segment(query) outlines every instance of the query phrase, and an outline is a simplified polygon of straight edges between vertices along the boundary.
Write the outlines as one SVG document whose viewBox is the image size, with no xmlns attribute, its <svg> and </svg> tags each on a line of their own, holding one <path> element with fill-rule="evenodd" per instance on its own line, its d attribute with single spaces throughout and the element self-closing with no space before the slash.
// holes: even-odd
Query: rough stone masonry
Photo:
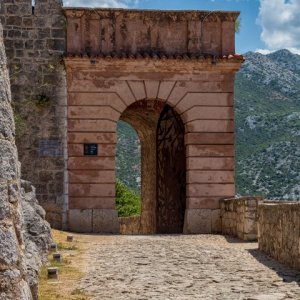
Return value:
<svg viewBox="0 0 300 300">
<path fill-rule="evenodd" d="M 37 299 L 38 295 L 38 270 L 42 263 L 45 262 L 49 245 L 52 239 L 49 225 L 45 220 L 45 212 L 38 204 L 35 194 L 35 190 L 30 183 L 20 180 L 20 164 L 18 161 L 17 149 L 15 143 L 15 128 L 13 115 L 9 77 L 4 48 L 2 34 L 2 26 L 0 22 L 0 131 L 0 299 L 7 300 L 24 300 Z"/>
<path fill-rule="evenodd" d="M 65 50 L 65 36 L 66 22 L 62 12 L 62 0 L 37 0 L 32 8 L 32 0 L 0 0 L 0 20 L 3 26 L 4 40 L 10 73 L 12 97 L 17 123 L 17 134 L 16 143 L 18 148 L 19 158 L 22 164 L 22 177 L 32 182 L 35 186 L 38 200 L 47 212 L 47 218 L 53 227 L 61 228 L 63 223 L 64 179 L 64 165 L 63 148 L 65 124 L 65 106 L 66 96 L 64 67 L 61 62 L 62 56 Z"/>
</svg>

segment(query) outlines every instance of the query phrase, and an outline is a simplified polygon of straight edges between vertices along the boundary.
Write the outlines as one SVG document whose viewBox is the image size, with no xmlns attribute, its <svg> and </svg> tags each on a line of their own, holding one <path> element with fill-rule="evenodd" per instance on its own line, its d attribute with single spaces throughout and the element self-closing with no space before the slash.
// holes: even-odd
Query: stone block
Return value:
<svg viewBox="0 0 300 300">
<path fill-rule="evenodd" d="M 221 218 L 221 214 L 220 216 L 221 210 L 219 209 L 215 209 L 211 211 L 211 227 L 212 233 L 221 233 L 222 229 Z"/>
<path fill-rule="evenodd" d="M 85 169 L 94 170 L 114 170 L 115 168 L 115 158 L 113 157 L 70 157 L 68 160 L 68 168 L 72 170 L 87 170 Z"/>
<path fill-rule="evenodd" d="M 74 120 L 72 119 L 68 121 L 68 131 L 71 132 L 100 132 L 116 132 L 117 123 L 115 121 L 105 120 Z"/>
<path fill-rule="evenodd" d="M 234 149 L 234 145 L 188 145 L 187 148 L 187 156 L 208 157 L 212 156 L 213 157 L 223 157 L 221 156 L 229 157 L 233 157 L 235 156 Z"/>
<path fill-rule="evenodd" d="M 216 145 L 220 144 L 221 145 L 225 144 L 227 145 L 234 144 L 234 134 L 232 133 L 187 133 L 186 136 L 186 144 L 203 145 Z"/>
<path fill-rule="evenodd" d="M 116 133 L 112 132 L 77 132 L 75 133 L 68 133 L 68 142 L 71 143 L 92 143 L 115 144 L 117 141 Z"/>
<path fill-rule="evenodd" d="M 69 208 L 72 209 L 115 209 L 115 198 L 113 197 L 69 197 Z"/>
<path fill-rule="evenodd" d="M 189 183 L 234 183 L 234 171 L 224 171 L 212 170 L 214 171 L 208 170 L 188 170 L 186 175 L 188 184 Z"/>
<path fill-rule="evenodd" d="M 92 223 L 92 209 L 70 209 L 68 212 L 68 229 L 73 232 L 86 233 L 88 233 L 93 232 Z"/>
<path fill-rule="evenodd" d="M 233 107 L 211 107 L 199 106 L 195 106 L 183 114 L 182 117 L 188 122 L 195 120 L 217 120 L 233 120 L 234 116 L 234 114 Z"/>
<path fill-rule="evenodd" d="M 183 233 L 186 234 L 205 234 L 212 233 L 212 210 L 208 209 L 186 209 L 185 213 L 185 217 Z"/>
<path fill-rule="evenodd" d="M 69 195 L 75 197 L 114 197 L 115 195 L 115 184 L 103 184 L 99 183 L 97 184 L 82 184 L 78 183 L 76 184 L 69 184 Z"/>
<path fill-rule="evenodd" d="M 120 230 L 118 215 L 118 214 L 117 210 L 113 209 L 95 209 L 93 210 L 92 223 L 92 227 L 93 225 L 92 231 L 95 233 L 103 233 L 118 234 Z"/>
<path fill-rule="evenodd" d="M 193 120 L 186 125 L 186 131 L 189 132 L 234 132 L 234 122 L 231 120 Z"/>
<path fill-rule="evenodd" d="M 115 171 L 106 170 L 102 171 L 94 170 L 87 170 L 83 172 L 84 171 L 78 170 L 71 170 L 73 171 L 69 171 L 69 182 L 72 183 L 114 183 L 115 181 Z"/>
<path fill-rule="evenodd" d="M 187 208 L 192 209 L 200 209 L 198 208 L 207 209 L 218 209 L 220 205 L 219 203 L 220 201 L 220 197 L 197 197 L 193 198 L 187 198 Z"/>
<path fill-rule="evenodd" d="M 108 106 L 112 107 L 118 111 L 123 111 L 127 108 L 126 107 L 124 103 L 119 96 L 115 93 L 69 93 L 68 98 L 68 105 L 73 106 L 81 105 L 96 106 Z"/>
<path fill-rule="evenodd" d="M 146 95 L 147 99 L 155 99 L 157 98 L 159 86 L 160 82 L 158 81 L 147 80 L 144 82 L 145 84 Z"/>
<path fill-rule="evenodd" d="M 233 170 L 235 162 L 234 163 L 234 158 L 229 157 L 188 157 L 187 162 L 187 169 L 190 170 Z"/>
<path fill-rule="evenodd" d="M 68 117 L 71 119 L 105 119 L 114 121 L 118 121 L 120 116 L 120 113 L 112 108 L 108 106 L 78 106 L 69 106 L 68 109 Z"/>
<path fill-rule="evenodd" d="M 189 184 L 187 188 L 187 196 L 190 197 L 216 196 L 225 197 L 234 195 L 235 192 L 235 188 L 234 184 L 197 184 L 193 183 L 195 184 Z"/>
<path fill-rule="evenodd" d="M 116 145 L 114 144 L 98 144 L 98 156 L 107 157 L 115 156 L 116 150 Z M 81 144 L 68 144 L 68 153 L 69 157 L 78 156 L 83 156 L 84 152 L 83 146 L 84 147 L 83 143 Z"/>
<path fill-rule="evenodd" d="M 143 81 L 128 81 L 128 83 L 134 95 L 136 100 L 141 100 L 146 99 L 146 95 L 145 86 Z"/>
<path fill-rule="evenodd" d="M 167 100 L 170 95 L 171 92 L 175 85 L 175 81 L 168 81 L 164 80 L 160 82 L 160 85 L 158 95 L 158 99 L 165 100 Z M 180 112 L 180 109 L 179 110 Z"/>
</svg>

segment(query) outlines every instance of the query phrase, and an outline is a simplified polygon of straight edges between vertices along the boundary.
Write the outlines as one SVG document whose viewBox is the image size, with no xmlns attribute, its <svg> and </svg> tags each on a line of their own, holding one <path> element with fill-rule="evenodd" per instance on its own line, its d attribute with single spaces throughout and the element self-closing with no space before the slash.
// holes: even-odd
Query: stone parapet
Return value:
<svg viewBox="0 0 300 300">
<path fill-rule="evenodd" d="M 259 197 L 242 197 L 240 198 L 236 198 L 221 200 L 221 220 L 222 234 L 235 236 L 243 240 L 247 240 L 249 241 L 257 239 L 257 227 L 258 215 L 257 213 L 258 205 L 263 199 Z"/>
<path fill-rule="evenodd" d="M 290 266 L 299 270 L 300 268 L 300 246 L 299 242 L 300 234 L 300 203 L 294 202 L 273 202 L 265 201 L 258 205 L 258 215 L 259 219 L 258 226 L 258 235 L 259 249 L 274 258 L 280 262 Z"/>
</svg>

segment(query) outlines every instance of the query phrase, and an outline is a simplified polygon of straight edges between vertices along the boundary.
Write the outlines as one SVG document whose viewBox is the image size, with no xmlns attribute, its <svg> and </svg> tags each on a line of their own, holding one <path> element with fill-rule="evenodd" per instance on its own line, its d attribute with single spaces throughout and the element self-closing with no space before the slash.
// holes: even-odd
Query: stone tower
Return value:
<svg viewBox="0 0 300 300">
<path fill-rule="evenodd" d="M 13 104 L 17 128 L 17 143 L 19 154 L 19 158 L 22 164 L 22 177 L 32 182 L 36 186 L 38 199 L 47 212 L 47 218 L 54 227 L 61 228 L 63 223 L 64 197 L 64 164 L 65 107 L 66 96 L 65 85 L 65 75 L 62 60 L 62 56 L 65 50 L 65 40 L 66 22 L 62 12 L 62 0 L 56 0 L 5 0 L 1 0 L 0 7 L 0 19 L 3 25 L 4 40 L 9 65 Z"/>
</svg>

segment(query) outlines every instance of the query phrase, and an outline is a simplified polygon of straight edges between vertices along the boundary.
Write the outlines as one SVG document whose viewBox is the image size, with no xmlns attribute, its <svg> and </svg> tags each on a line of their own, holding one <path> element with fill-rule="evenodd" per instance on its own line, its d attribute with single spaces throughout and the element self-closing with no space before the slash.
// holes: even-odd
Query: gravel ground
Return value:
<svg viewBox="0 0 300 300">
<path fill-rule="evenodd" d="M 86 274 L 80 283 L 80 288 L 91 295 L 92 299 L 226 299 L 230 300 L 237 299 L 259 300 L 300 299 L 300 273 L 287 268 L 266 256 L 257 249 L 257 243 L 245 243 L 235 239 L 214 235 L 157 235 L 155 236 L 91 236 L 89 249 L 86 255 L 87 265 Z"/>
</svg>

